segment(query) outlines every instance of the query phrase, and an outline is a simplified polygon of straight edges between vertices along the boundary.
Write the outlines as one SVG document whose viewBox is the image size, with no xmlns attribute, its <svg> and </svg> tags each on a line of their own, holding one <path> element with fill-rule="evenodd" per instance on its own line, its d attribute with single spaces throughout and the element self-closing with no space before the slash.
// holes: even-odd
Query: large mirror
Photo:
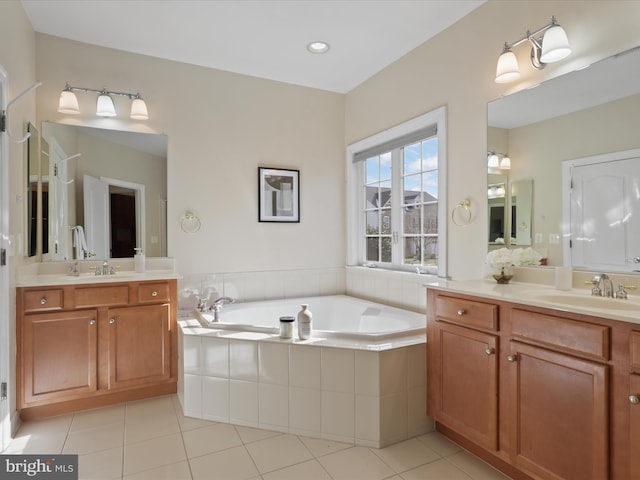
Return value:
<svg viewBox="0 0 640 480">
<path fill-rule="evenodd" d="M 505 192 L 512 192 L 522 180 L 531 180 L 531 216 L 528 226 L 531 246 L 539 252 L 548 265 L 568 264 L 563 253 L 563 234 L 566 230 L 563 224 L 563 162 L 576 159 L 640 148 L 640 46 L 598 62 L 583 69 L 552 79 L 537 86 L 499 99 L 488 104 L 488 150 L 503 152 L 511 158 L 511 169 L 504 171 L 495 171 L 488 176 L 488 185 L 496 184 L 496 173 L 503 174 L 506 182 Z M 523 224 L 517 219 L 508 225 L 516 235 Z M 488 205 L 496 202 L 489 186 Z M 511 211 L 505 213 L 506 220 Z M 618 271 L 629 271 L 626 267 Z"/>
<path fill-rule="evenodd" d="M 167 157 L 167 136 L 161 135 L 118 131 L 42 122 L 41 166 L 42 238 L 42 261 L 133 257 L 135 248 L 140 248 L 150 257 L 166 257 Z"/>
</svg>

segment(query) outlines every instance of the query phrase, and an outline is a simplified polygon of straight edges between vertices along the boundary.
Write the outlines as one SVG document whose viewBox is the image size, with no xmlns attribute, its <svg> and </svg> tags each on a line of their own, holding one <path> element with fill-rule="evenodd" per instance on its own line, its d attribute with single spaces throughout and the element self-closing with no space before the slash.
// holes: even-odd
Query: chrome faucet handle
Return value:
<svg viewBox="0 0 640 480">
<path fill-rule="evenodd" d="M 628 294 L 626 290 L 625 291 L 625 286 L 622 284 L 620 284 L 618 288 L 618 290 L 615 294 L 615 298 L 622 299 L 628 299 Z"/>
<path fill-rule="evenodd" d="M 196 309 L 200 312 L 205 312 L 207 309 L 207 299 L 199 296 L 196 296 L 198 303 L 196 307 Z"/>
</svg>

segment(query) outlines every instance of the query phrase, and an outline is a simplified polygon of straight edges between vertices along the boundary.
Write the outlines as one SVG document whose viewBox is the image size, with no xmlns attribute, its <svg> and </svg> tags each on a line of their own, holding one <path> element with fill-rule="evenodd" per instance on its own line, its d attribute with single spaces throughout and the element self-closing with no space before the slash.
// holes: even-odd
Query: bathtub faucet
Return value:
<svg viewBox="0 0 640 480">
<path fill-rule="evenodd" d="M 223 307 L 224 303 L 225 304 L 235 303 L 235 300 L 229 297 L 221 297 L 213 302 L 209 309 L 214 312 L 214 322 L 219 322 L 219 313 Z"/>
</svg>

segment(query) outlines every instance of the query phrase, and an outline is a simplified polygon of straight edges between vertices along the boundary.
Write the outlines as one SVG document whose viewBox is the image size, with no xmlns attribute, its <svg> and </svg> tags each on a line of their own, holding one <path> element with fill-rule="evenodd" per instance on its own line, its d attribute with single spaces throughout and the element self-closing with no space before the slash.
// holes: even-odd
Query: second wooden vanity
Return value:
<svg viewBox="0 0 640 480">
<path fill-rule="evenodd" d="M 17 405 L 23 419 L 56 414 L 175 392 L 177 379 L 177 341 L 176 328 L 177 306 L 177 281 L 172 278 L 146 281 L 92 283 L 23 287 L 17 289 Z"/>
<path fill-rule="evenodd" d="M 445 288 L 430 287 L 427 291 L 428 318 L 427 349 L 428 414 L 437 421 L 437 429 L 516 479 L 538 479 L 623 480 L 640 479 L 640 324 L 455 292 Z"/>
</svg>

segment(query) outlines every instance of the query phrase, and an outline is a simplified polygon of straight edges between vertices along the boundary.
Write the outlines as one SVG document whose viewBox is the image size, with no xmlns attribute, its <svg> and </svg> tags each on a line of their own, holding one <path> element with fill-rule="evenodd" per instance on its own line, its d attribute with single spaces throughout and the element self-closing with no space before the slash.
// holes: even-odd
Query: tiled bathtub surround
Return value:
<svg viewBox="0 0 640 480">
<path fill-rule="evenodd" d="M 313 340 L 297 343 L 282 340 L 268 335 L 243 332 L 218 332 L 214 335 L 202 334 L 201 329 L 182 328 L 179 335 L 181 357 L 178 395 L 186 416 L 252 427 L 261 428 L 379 448 L 433 430 L 432 422 L 426 415 L 426 351 L 424 343 L 380 351 L 371 351 L 313 345 Z"/>
<path fill-rule="evenodd" d="M 196 306 L 198 294 L 212 300 L 224 296 L 229 296 L 238 301 L 250 301 L 309 296 L 338 295 L 346 294 L 422 313 L 426 312 L 426 295 L 423 285 L 433 280 L 434 277 L 408 272 L 395 272 L 386 270 L 360 267 L 346 267 L 344 268 L 309 269 L 261 272 L 194 274 L 185 275 L 179 282 L 179 307 L 182 312 L 188 312 Z"/>
<path fill-rule="evenodd" d="M 328 268 L 326 269 L 312 269 L 257 272 L 194 274 L 186 275 L 179 281 L 179 309 L 183 312 L 187 312 L 193 309 L 198 303 L 197 296 L 201 296 L 212 301 L 223 296 L 228 296 L 240 302 L 287 298 L 293 298 L 303 296 L 317 296 L 341 294 L 345 294 L 345 276 L 343 268 Z"/>
</svg>

